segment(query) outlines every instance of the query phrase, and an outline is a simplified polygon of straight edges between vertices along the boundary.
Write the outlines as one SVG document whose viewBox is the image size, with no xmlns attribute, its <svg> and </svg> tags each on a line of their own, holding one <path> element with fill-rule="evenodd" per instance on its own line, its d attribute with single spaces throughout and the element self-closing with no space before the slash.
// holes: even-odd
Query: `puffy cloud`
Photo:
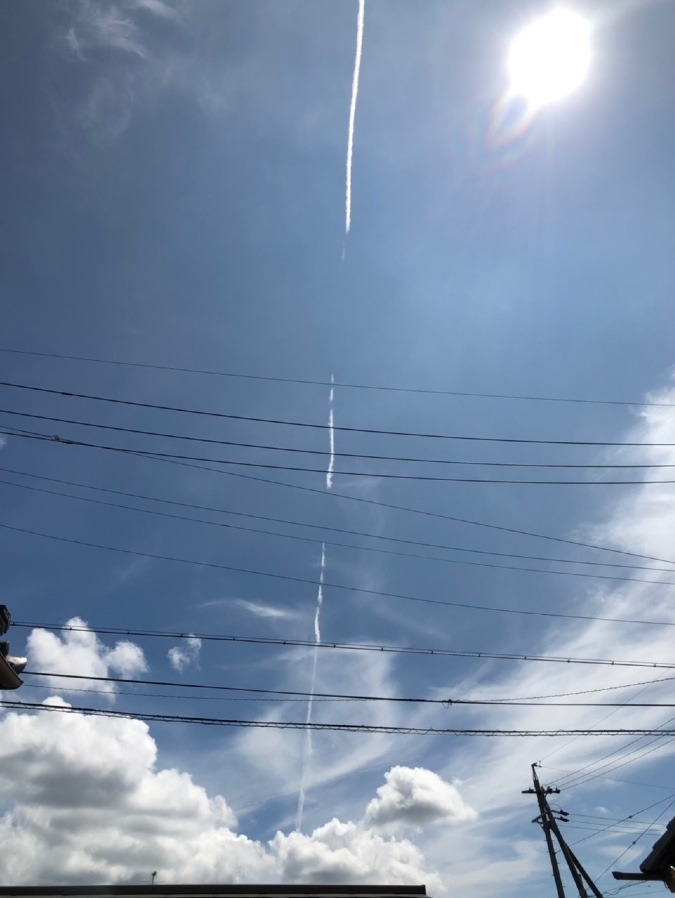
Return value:
<svg viewBox="0 0 675 898">
<path fill-rule="evenodd" d="M 419 767 L 413 768 L 401 766 L 395 766 L 385 774 L 385 784 L 377 789 L 377 796 L 368 805 L 366 815 L 368 822 L 376 826 L 411 826 L 416 827 L 441 821 L 461 821 L 472 820 L 477 817 L 476 811 L 465 803 L 454 785 L 447 782 L 432 771 Z"/>
<path fill-rule="evenodd" d="M 135 720 L 99 718 L 48 709 L 69 707 L 62 699 L 54 698 L 35 714 L 7 713 L 3 720 L 3 739 L 0 745 L 0 788 L 4 801 L 12 805 L 0 820 L 5 860 L 0 876 L 0 883 L 124 882 L 146 878 L 149 870 L 158 870 L 161 881 L 290 881 L 426 883 L 436 891 L 440 888 L 439 876 L 427 870 L 421 851 L 409 841 L 388 838 L 362 824 L 332 820 L 308 835 L 278 833 L 266 844 L 235 832 L 236 816 L 222 796 L 210 796 L 186 771 L 157 768 L 157 748 L 146 724 Z"/>
<path fill-rule="evenodd" d="M 273 867 L 260 844 L 234 834 L 235 815 L 221 796 L 211 797 L 184 772 L 174 769 L 155 769 L 157 749 L 146 724 L 132 720 L 87 717 L 77 713 L 61 714 L 45 709 L 34 715 L 9 713 L 3 718 L 3 739 L 0 748 L 0 786 L 4 800 L 15 804 L 0 821 L 6 860 L 0 878 L 5 883 L 36 881 L 76 882 L 130 880 L 157 868 L 165 879 L 257 878 Z M 68 707 L 62 699 L 50 699 L 50 706 Z"/>
<path fill-rule="evenodd" d="M 440 883 L 438 875 L 425 869 L 425 863 L 421 851 L 409 841 L 385 838 L 380 834 L 353 822 L 344 823 L 335 818 L 308 835 L 297 832 L 286 835 L 278 833 L 270 844 L 278 859 L 282 879 L 286 881 L 334 883 L 367 883 L 386 882 L 394 884 L 426 883 L 432 890 L 438 890 Z"/>
<path fill-rule="evenodd" d="M 32 630 L 27 641 L 27 652 L 31 669 L 47 674 L 44 678 L 47 684 L 65 693 L 70 688 L 81 688 L 85 686 L 98 689 L 112 696 L 115 691 L 115 684 L 83 680 L 69 681 L 47 675 L 60 673 L 96 677 L 116 675 L 126 678 L 131 678 L 147 670 L 147 665 L 142 649 L 134 643 L 124 640 L 118 641 L 113 648 L 106 647 L 82 618 L 74 617 L 66 622 L 66 626 L 71 626 L 79 629 L 65 632 L 61 636 L 40 628 Z"/>
<path fill-rule="evenodd" d="M 183 645 L 172 647 L 168 652 L 168 657 L 171 664 L 174 669 L 180 672 L 191 666 L 197 666 L 202 643 L 200 638 L 193 636 L 188 636 L 184 641 Z"/>
</svg>

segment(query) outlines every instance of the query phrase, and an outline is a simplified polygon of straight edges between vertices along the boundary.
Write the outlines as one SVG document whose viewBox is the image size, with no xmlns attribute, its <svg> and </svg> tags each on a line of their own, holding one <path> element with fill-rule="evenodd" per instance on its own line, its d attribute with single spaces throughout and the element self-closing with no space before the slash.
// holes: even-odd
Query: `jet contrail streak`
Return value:
<svg viewBox="0 0 675 898">
<path fill-rule="evenodd" d="M 334 388 L 332 385 L 334 382 L 334 375 L 331 375 L 331 388 L 329 396 L 329 417 L 328 421 L 329 429 L 329 445 L 330 453 L 326 476 L 326 489 L 332 490 L 335 458 L 334 418 L 333 402 L 334 400 Z"/>
<path fill-rule="evenodd" d="M 325 543 L 322 542 L 319 581 L 316 601 L 314 621 L 314 647 L 312 667 L 310 695 L 307 706 L 306 718 L 305 743 L 302 757 L 296 821 L 296 830 L 301 833 L 307 787 L 307 773 L 313 750 L 312 737 L 312 732 L 308 725 L 311 723 L 317 670 L 318 652 L 321 641 L 320 619 L 323 602 L 323 589 L 325 576 L 326 560 Z M 326 473 L 326 486 L 328 490 L 332 489 L 335 454 L 334 425 L 334 374 L 331 374 L 331 387 L 329 397 L 329 437 L 330 455 Z"/>
<path fill-rule="evenodd" d="M 311 722 L 316 678 L 318 654 L 318 648 L 321 641 L 320 618 L 323 601 L 323 587 L 326 561 L 325 544 L 322 543 L 319 583 L 317 595 L 314 623 L 314 631 L 315 645 L 313 657 L 310 696 L 308 703 L 305 723 L 307 727 Z M 302 829 L 302 824 L 306 794 L 306 774 L 309 760 L 312 754 L 312 734 L 310 729 L 305 730 L 305 743 L 302 762 L 296 821 L 296 829 L 299 833 Z"/>
<path fill-rule="evenodd" d="M 356 109 L 359 86 L 359 82 L 363 40 L 365 9 L 365 0 L 359 0 L 357 20 L 357 30 L 355 60 L 353 75 L 348 131 L 348 140 L 346 166 L 345 224 L 345 237 L 350 233 L 351 224 L 352 165 Z"/>
</svg>

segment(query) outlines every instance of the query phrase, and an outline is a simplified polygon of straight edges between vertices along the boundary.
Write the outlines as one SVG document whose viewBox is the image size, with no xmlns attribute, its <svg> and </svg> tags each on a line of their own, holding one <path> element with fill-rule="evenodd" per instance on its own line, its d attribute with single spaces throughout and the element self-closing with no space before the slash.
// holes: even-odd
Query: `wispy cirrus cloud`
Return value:
<svg viewBox="0 0 675 898">
<path fill-rule="evenodd" d="M 130 5 L 137 10 L 147 12 L 157 17 L 173 21 L 177 21 L 181 19 L 181 15 L 175 5 L 171 5 L 163 0 L 131 0 Z"/>
<path fill-rule="evenodd" d="M 270 620 L 281 620 L 288 621 L 297 619 L 298 615 L 296 612 L 266 603 L 256 601 L 241 599 L 236 599 L 232 601 L 241 609 L 257 617 Z"/>
<path fill-rule="evenodd" d="M 105 3 L 94 0 L 79 0 L 66 7 L 59 33 L 62 55 L 80 70 L 76 95 L 65 98 L 61 109 L 61 127 L 67 130 L 74 128 L 95 143 L 117 139 L 129 126 L 135 106 L 170 81 L 176 60 L 172 58 L 171 41 L 157 40 L 155 23 L 169 23 L 179 28 L 182 17 L 176 7 L 162 0 L 121 0 L 115 3 Z"/>
<path fill-rule="evenodd" d="M 108 5 L 86 0 L 73 6 L 73 21 L 64 33 L 65 46 L 84 62 L 94 52 L 104 50 L 113 51 L 147 60 L 149 53 L 143 42 L 142 30 L 133 17 L 138 4 Z"/>
<path fill-rule="evenodd" d="M 530 783 L 532 761 L 543 761 L 542 777 L 554 783 L 562 771 L 584 768 L 591 779 L 579 789 L 570 778 L 564 804 L 589 809 L 600 803 L 618 816 L 612 776 L 643 778 L 639 768 L 675 754 L 674 741 L 642 739 L 633 747 L 626 745 L 633 737 L 599 736 L 510 738 L 449 742 L 440 764 L 430 761 L 431 743 L 416 737 L 346 736 L 315 734 L 313 758 L 308 783 L 312 798 L 304 811 L 314 827 L 327 801 L 334 807 L 352 808 L 372 767 L 387 763 L 392 768 L 366 812 L 367 824 L 412 826 L 415 820 L 451 820 L 453 806 L 462 826 L 424 831 L 414 842 L 422 850 L 430 868 L 442 871 L 445 889 L 461 889 L 463 894 L 479 896 L 496 881 L 504 882 L 503 895 L 516 894 L 527 879 L 549 876 L 539 834 L 527 826 L 532 815 L 531 798 L 519 794 Z M 433 698 L 506 699 L 561 695 L 562 706 L 452 708 L 446 725 L 490 729 L 541 730 L 658 727 L 673 714 L 668 708 L 634 707 L 630 702 L 669 702 L 672 685 L 654 672 L 603 666 L 514 662 L 484 665 L 480 670 L 452 667 L 426 694 Z M 671 533 L 675 530 L 675 485 L 666 483 L 624 487 L 621 500 L 608 498 L 598 511 L 599 522 L 583 529 L 590 541 L 666 559 L 673 558 Z M 528 645 L 531 653 L 573 658 L 616 658 L 650 663 L 672 661 L 672 627 L 638 625 L 591 619 L 585 622 L 564 622 L 532 637 Z M 668 570 L 652 572 L 653 585 L 627 582 L 610 587 L 571 586 L 560 610 L 607 618 L 647 619 L 675 623 L 671 589 L 665 584 L 675 578 Z M 396 660 L 373 656 L 344 660 L 327 653 L 318 672 L 316 691 L 359 692 L 367 682 L 370 694 L 393 695 L 402 689 Z M 652 443 L 675 443 L 675 408 L 645 408 L 623 439 L 645 445 L 620 451 L 620 461 L 643 464 L 675 464 L 674 446 L 648 446 Z M 348 721 L 362 720 L 383 725 L 440 726 L 438 708 L 426 706 L 369 706 L 366 714 L 353 705 L 316 705 L 315 720 Z M 236 737 L 237 757 L 246 757 L 258 771 L 267 763 L 270 792 L 293 780 L 294 758 L 303 750 L 299 737 L 284 755 L 274 750 L 277 734 L 258 731 Z M 568 703 L 567 694 L 611 687 L 609 700 L 627 703 L 625 708 L 578 707 Z M 584 847 L 584 859 L 592 867 L 593 858 L 605 858 L 601 869 L 619 853 L 616 834 L 611 831 Z M 392 771 L 419 766 L 431 770 L 458 790 L 460 802 L 446 787 L 415 789 L 429 777 Z M 303 655 L 289 672 L 295 688 L 301 688 Z M 270 719 L 292 719 L 292 707 L 281 707 L 270 713 Z M 655 402 L 675 403 L 675 388 L 653 397 Z M 645 480 L 669 480 L 656 471 L 647 472 Z M 579 697 L 601 702 L 609 698 L 601 694 Z M 617 454 L 597 460 L 617 461 Z"/>
<path fill-rule="evenodd" d="M 520 789 L 528 787 L 531 763 L 542 761 L 541 778 L 563 788 L 565 809 L 602 805 L 606 814 L 612 799 L 626 803 L 625 786 L 618 792 L 613 778 L 646 779 L 643 769 L 675 754 L 674 740 L 645 737 L 603 735 L 576 737 L 563 735 L 551 738 L 539 737 L 500 739 L 481 745 L 480 764 L 476 763 L 475 743 L 450 753 L 448 762 L 438 770 L 446 779 L 458 776 L 464 780 L 461 797 L 480 813 L 480 818 L 462 831 L 462 854 L 450 855 L 448 839 L 425 843 L 429 858 L 452 857 L 444 868 L 447 877 L 466 894 L 474 894 L 494 882 L 495 864 L 511 865 L 522 851 L 520 871 L 534 873 L 534 856 L 526 841 L 513 840 L 513 829 L 531 808 L 531 798 L 517 796 Z M 631 706 L 631 702 L 669 702 L 673 685 L 658 675 L 673 673 L 606 666 L 515 662 L 510 669 L 486 667 L 480 679 L 445 680 L 432 695 L 498 700 L 552 696 L 555 707 L 484 707 L 453 715 L 454 724 L 490 729 L 545 730 L 659 727 L 672 718 L 672 708 Z M 557 625 L 531 644 L 532 653 L 568 658 L 607 658 L 647 663 L 672 662 L 672 636 L 675 614 L 669 582 L 675 578 L 667 569 L 648 575 L 654 584 L 622 583 L 615 587 L 572 588 L 563 610 L 607 618 L 662 621 L 667 625 L 638 625 L 601 620 Z M 675 484 L 665 482 L 624 488 L 621 499 L 607 502 L 603 520 L 581 531 L 594 542 L 663 559 L 673 559 L 671 535 L 675 528 Z M 644 445 L 614 451 L 605 461 L 641 464 L 675 464 L 675 408 L 649 407 L 639 412 L 638 421 L 624 436 L 625 441 Z M 584 864 L 593 870 L 593 857 L 607 857 L 600 870 L 618 854 L 616 831 L 609 830 L 584 846 Z M 610 688 L 609 695 L 581 694 L 579 700 L 626 703 L 623 707 L 577 707 L 571 693 Z M 675 389 L 669 388 L 650 398 L 653 402 L 675 403 Z M 431 723 L 431 712 L 422 710 L 410 716 L 418 723 Z M 657 470 L 646 471 L 645 480 L 669 480 Z M 538 868 L 547 876 L 546 858 L 541 854 Z M 491 857 L 488 864 L 478 864 L 479 858 Z"/>
</svg>

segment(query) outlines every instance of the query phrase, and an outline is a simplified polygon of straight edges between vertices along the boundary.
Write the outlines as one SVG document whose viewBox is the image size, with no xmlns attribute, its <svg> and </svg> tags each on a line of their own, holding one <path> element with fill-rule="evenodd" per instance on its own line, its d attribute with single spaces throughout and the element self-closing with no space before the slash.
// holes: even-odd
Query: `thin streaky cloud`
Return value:
<svg viewBox="0 0 675 898">
<path fill-rule="evenodd" d="M 296 616 L 293 612 L 270 605 L 264 603 L 241 599 L 237 599 L 236 604 L 243 609 L 260 618 L 286 620 L 295 618 Z"/>
<path fill-rule="evenodd" d="M 88 5 L 82 8 L 82 13 L 76 23 L 77 27 L 71 27 L 67 35 L 67 44 L 80 56 L 86 49 L 99 48 L 113 49 L 147 60 L 148 54 L 140 39 L 139 29 L 131 16 L 125 16 L 115 7 L 106 8 L 95 5 Z"/>
<path fill-rule="evenodd" d="M 357 29 L 355 59 L 353 74 L 348 131 L 348 140 L 346 164 L 345 224 L 345 237 L 349 234 L 351 227 L 352 181 L 352 169 L 355 123 L 355 119 L 358 94 L 362 53 L 365 12 L 365 0 L 359 0 L 357 19 Z"/>
<path fill-rule="evenodd" d="M 326 476 L 326 487 L 328 490 L 332 489 L 333 482 L 335 455 L 334 420 L 334 411 L 333 407 L 334 397 L 334 388 L 332 385 L 329 396 L 329 417 L 328 421 L 329 429 L 329 445 L 330 453 Z M 331 375 L 331 384 L 334 384 L 334 375 Z"/>
<path fill-rule="evenodd" d="M 229 607 L 235 605 L 244 610 L 258 617 L 266 619 L 291 620 L 297 619 L 298 615 L 294 612 L 261 602 L 237 598 L 222 598 L 205 601 L 199 604 L 198 608 L 208 608 L 220 606 Z"/>
<path fill-rule="evenodd" d="M 308 766 L 313 751 L 312 740 L 312 732 L 309 726 L 311 722 L 316 681 L 318 656 L 318 648 L 321 641 L 320 618 L 323 601 L 323 589 L 326 561 L 325 544 L 322 543 L 319 581 L 314 620 L 314 631 L 315 645 L 313 653 L 310 695 L 307 705 L 305 740 L 301 766 L 301 771 L 296 822 L 296 830 L 301 833 L 306 793 L 306 783 Z"/>
<path fill-rule="evenodd" d="M 321 640 L 320 619 L 323 602 L 323 590 L 326 562 L 325 543 L 322 542 L 319 581 L 314 620 L 314 636 L 315 644 L 313 654 L 310 695 L 307 706 L 305 740 L 301 766 L 296 823 L 296 830 L 301 833 L 306 792 L 306 785 L 307 771 L 312 752 L 312 732 L 309 726 L 311 721 L 317 672 L 318 650 Z M 330 455 L 326 473 L 326 489 L 331 490 L 333 483 L 334 459 L 335 455 L 333 403 L 334 399 L 334 374 L 331 374 L 331 387 L 329 397 L 329 435 Z"/>
<path fill-rule="evenodd" d="M 177 10 L 161 0 L 135 0 L 133 6 L 138 10 L 147 12 L 159 18 L 170 20 L 178 20 L 180 16 Z"/>
</svg>

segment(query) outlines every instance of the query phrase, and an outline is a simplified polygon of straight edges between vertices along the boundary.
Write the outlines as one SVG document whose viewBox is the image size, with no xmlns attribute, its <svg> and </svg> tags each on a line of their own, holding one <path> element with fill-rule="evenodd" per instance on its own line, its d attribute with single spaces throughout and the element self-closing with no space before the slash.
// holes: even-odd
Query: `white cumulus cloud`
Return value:
<svg viewBox="0 0 675 898">
<path fill-rule="evenodd" d="M 201 639 L 195 636 L 188 636 L 184 641 L 183 645 L 173 647 L 168 650 L 168 658 L 173 668 L 179 672 L 183 671 L 189 667 L 198 665 L 200 652 L 202 643 Z"/>
<path fill-rule="evenodd" d="M 0 744 L 0 797 L 8 809 L 0 819 L 0 833 L 5 861 L 0 872 L 0 883 L 83 883 L 140 881 L 156 869 L 161 881 L 295 882 L 425 883 L 437 892 L 441 879 L 428 868 L 421 850 L 409 841 L 387 837 L 365 824 L 333 819 L 308 834 L 278 832 L 266 843 L 237 832 L 237 817 L 223 796 L 211 795 L 186 772 L 157 764 L 157 747 L 145 723 L 130 719 L 91 717 L 77 712 L 59 713 L 70 705 L 54 697 L 38 713 L 7 713 L 3 719 L 3 738 Z"/>
<path fill-rule="evenodd" d="M 205 880 L 227 876 L 241 878 L 256 877 L 265 872 L 265 854 L 260 844 L 237 837 L 231 830 L 237 818 L 221 796 L 211 797 L 183 771 L 156 768 L 157 749 L 146 724 L 132 720 L 87 717 L 79 713 L 61 714 L 46 709 L 34 715 L 9 713 L 3 718 L 3 739 L 0 748 L 0 789 L 4 801 L 14 805 L 0 820 L 0 832 L 6 852 L 0 882 L 93 882 L 130 880 L 157 868 L 164 878 Z M 68 707 L 61 699 L 52 699 L 48 704 Z"/>
<path fill-rule="evenodd" d="M 425 883 L 430 889 L 438 890 L 440 883 L 438 875 L 425 869 L 424 857 L 419 849 L 409 841 L 384 837 L 379 833 L 353 822 L 343 822 L 334 818 L 308 835 L 296 831 L 286 835 L 278 832 L 270 844 L 278 859 L 282 880 L 297 882 L 346 883 L 362 884 L 384 882 L 395 884 Z"/>
<path fill-rule="evenodd" d="M 136 644 L 126 640 L 118 641 L 113 648 L 106 647 L 85 621 L 77 616 L 67 621 L 65 625 L 76 629 L 64 631 L 62 636 L 40 628 L 32 630 L 27 641 L 27 652 L 31 669 L 45 674 L 44 680 L 48 685 L 65 693 L 71 688 L 96 688 L 112 696 L 115 691 L 115 684 L 84 679 L 70 680 L 48 675 L 53 674 L 76 674 L 83 677 L 101 677 L 116 676 L 131 678 L 147 671 L 147 664 L 142 649 Z"/>
<path fill-rule="evenodd" d="M 465 803 L 454 785 L 447 782 L 431 770 L 418 767 L 395 766 L 385 774 L 385 784 L 377 789 L 377 797 L 372 799 L 367 808 L 366 815 L 368 822 L 376 826 L 411 826 L 416 827 L 442 821 L 461 821 L 472 820 L 477 817 L 476 811 Z"/>
</svg>

